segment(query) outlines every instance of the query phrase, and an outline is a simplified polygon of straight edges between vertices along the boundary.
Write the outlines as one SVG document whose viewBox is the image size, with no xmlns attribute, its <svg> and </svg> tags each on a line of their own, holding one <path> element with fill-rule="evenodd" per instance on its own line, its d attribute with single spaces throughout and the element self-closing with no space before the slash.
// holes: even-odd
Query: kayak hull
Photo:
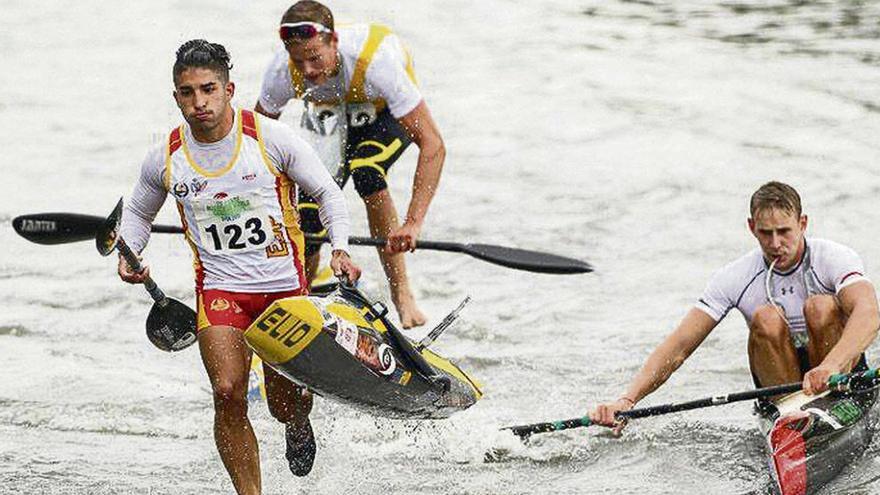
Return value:
<svg viewBox="0 0 880 495">
<path fill-rule="evenodd" d="M 415 366 L 409 352 L 413 352 L 412 344 L 395 329 L 388 329 L 389 323 L 364 304 L 334 292 L 327 297 L 301 296 L 277 300 L 244 332 L 245 339 L 258 356 L 267 364 L 289 379 L 323 396 L 355 407 L 378 416 L 401 418 L 443 418 L 473 405 L 482 395 L 479 384 L 450 361 L 427 349 L 416 351 L 422 366 Z M 392 334 L 397 331 L 398 339 Z"/>
<path fill-rule="evenodd" d="M 768 460 L 771 474 L 781 495 L 806 495 L 814 493 L 839 474 L 842 469 L 861 456 L 871 441 L 873 432 L 869 422 L 870 412 L 877 399 L 878 391 L 876 387 L 864 391 L 843 393 L 829 392 L 811 397 L 799 392 L 783 397 L 774 403 L 775 408 L 765 408 L 759 415 L 759 427 L 767 442 Z"/>
</svg>

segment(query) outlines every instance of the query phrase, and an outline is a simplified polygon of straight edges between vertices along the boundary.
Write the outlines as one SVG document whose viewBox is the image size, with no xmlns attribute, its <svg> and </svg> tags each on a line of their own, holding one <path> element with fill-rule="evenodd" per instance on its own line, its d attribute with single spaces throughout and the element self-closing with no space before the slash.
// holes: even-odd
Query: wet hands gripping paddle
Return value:
<svg viewBox="0 0 880 495">
<path fill-rule="evenodd" d="M 178 351 L 190 346 L 196 341 L 196 314 L 189 306 L 167 296 L 148 275 L 143 284 L 154 301 L 146 322 L 146 332 L 149 339 L 155 346 L 165 351 Z M 136 272 L 144 271 L 140 261 L 118 233 L 123 205 L 122 199 L 120 199 L 110 216 L 97 226 L 95 237 L 97 249 L 102 256 L 107 256 L 117 249 L 130 267 Z"/>
</svg>

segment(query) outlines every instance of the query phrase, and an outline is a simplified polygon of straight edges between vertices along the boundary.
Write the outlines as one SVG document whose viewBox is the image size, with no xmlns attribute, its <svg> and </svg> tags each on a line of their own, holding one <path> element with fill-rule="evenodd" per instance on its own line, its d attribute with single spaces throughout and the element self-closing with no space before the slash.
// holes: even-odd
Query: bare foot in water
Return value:
<svg viewBox="0 0 880 495">
<path fill-rule="evenodd" d="M 397 310 L 401 324 L 404 329 L 408 329 L 424 325 L 427 320 L 425 316 L 418 307 L 413 296 L 410 294 L 396 296 L 392 295 L 392 300 Z"/>
</svg>

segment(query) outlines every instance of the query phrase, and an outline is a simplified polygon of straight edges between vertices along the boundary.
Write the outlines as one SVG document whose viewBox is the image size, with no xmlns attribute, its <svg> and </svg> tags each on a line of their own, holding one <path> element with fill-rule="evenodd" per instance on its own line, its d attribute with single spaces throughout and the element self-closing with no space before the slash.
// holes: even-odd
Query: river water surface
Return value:
<svg viewBox="0 0 880 495">
<path fill-rule="evenodd" d="M 433 325 L 466 295 L 474 297 L 461 322 L 434 345 L 484 382 L 486 397 L 472 409 L 444 421 L 423 423 L 382 420 L 318 399 L 313 417 L 319 446 L 316 468 L 307 479 L 295 479 L 286 468 L 282 430 L 260 403 L 250 411 L 261 443 L 265 493 L 378 493 L 389 494 L 766 493 L 770 482 L 748 403 L 638 421 L 619 440 L 587 428 L 537 437 L 523 446 L 499 426 L 579 416 L 599 400 L 616 397 L 642 361 L 698 297 L 711 272 L 754 246 L 745 226 L 748 195 L 773 178 L 793 184 L 802 194 L 811 234 L 849 244 L 863 256 L 870 276 L 878 278 L 880 87 L 878 83 L 880 4 L 860 1 L 428 1 L 333 2 L 338 20 L 386 22 L 395 28 L 414 52 L 421 85 L 450 152 L 423 238 L 492 243 L 543 250 L 590 260 L 598 269 L 593 275 L 554 276 L 512 271 L 459 255 L 419 251 L 408 258 L 414 288 Z M 210 389 L 195 350 L 169 356 L 154 349 L 142 335 L 150 300 L 142 289 L 118 282 L 113 260 L 98 257 L 91 243 L 49 247 L 33 245 L 14 235 L 10 219 L 19 214 L 53 211 L 107 214 L 119 196 L 129 194 L 144 153 L 180 121 L 171 97 L 170 71 L 176 46 L 193 37 L 224 43 L 233 56 L 237 105 L 252 107 L 263 70 L 277 44 L 274 28 L 287 4 L 260 1 L 38 2 L 6 0 L 0 13 L 0 110 L 3 183 L 0 212 L 0 493 L 209 494 L 233 491 L 212 442 Z M 643 404 L 689 399 L 750 388 L 742 318 L 731 314 L 670 381 Z M 193 304 L 189 251 L 179 237 L 155 235 L 145 254 L 155 278 L 172 296 Z M 825 493 L 880 494 L 878 443 L 829 487 Z M 391 180 L 399 211 L 408 200 L 416 153 L 410 152 L 392 169 Z M 374 253 L 360 247 L 354 254 L 367 271 L 369 291 L 388 294 Z M 346 190 L 358 235 L 367 232 L 364 212 L 352 188 Z M 157 221 L 174 224 L 176 213 L 167 204 Z"/>
</svg>

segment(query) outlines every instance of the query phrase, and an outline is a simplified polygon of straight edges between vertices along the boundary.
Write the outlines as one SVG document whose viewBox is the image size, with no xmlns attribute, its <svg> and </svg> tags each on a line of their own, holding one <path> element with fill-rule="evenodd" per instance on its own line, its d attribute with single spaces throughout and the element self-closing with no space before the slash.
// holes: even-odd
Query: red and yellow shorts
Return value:
<svg viewBox="0 0 880 495">
<path fill-rule="evenodd" d="M 209 326 L 219 325 L 230 326 L 244 330 L 274 301 L 283 298 L 303 295 L 304 291 L 300 289 L 282 292 L 262 293 L 249 293 L 233 292 L 215 289 L 197 291 L 197 332 Z"/>
</svg>

